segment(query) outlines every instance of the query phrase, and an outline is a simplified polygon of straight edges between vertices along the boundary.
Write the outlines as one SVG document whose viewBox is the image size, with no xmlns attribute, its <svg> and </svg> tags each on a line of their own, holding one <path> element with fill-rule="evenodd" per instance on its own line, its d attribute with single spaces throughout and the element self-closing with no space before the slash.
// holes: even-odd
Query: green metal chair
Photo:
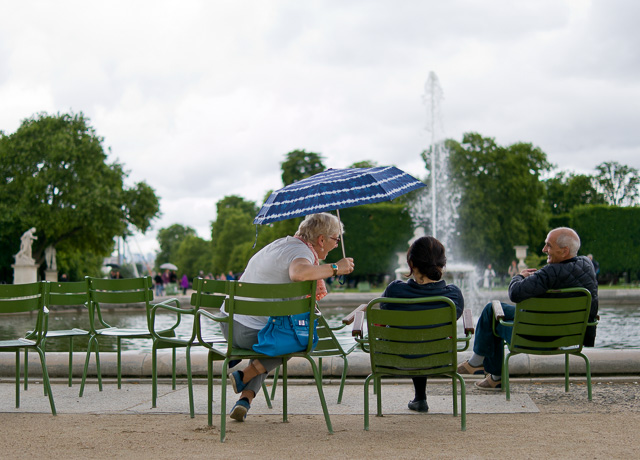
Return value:
<svg viewBox="0 0 640 460">
<path fill-rule="evenodd" d="M 190 415 L 191 419 L 195 417 L 193 394 L 191 363 L 191 346 L 201 346 L 197 336 L 195 316 L 200 307 L 213 309 L 220 308 L 224 300 L 224 296 L 203 296 L 201 292 L 201 285 L 205 280 L 201 278 L 195 278 L 193 282 L 193 289 L 197 291 L 192 294 L 189 309 L 162 303 L 152 306 L 150 316 L 150 329 L 153 340 L 152 363 L 152 407 L 156 408 L 157 394 L 157 350 L 169 348 L 175 350 L 179 348 L 186 348 L 186 361 Z M 173 313 L 178 321 L 190 316 L 193 325 L 191 336 L 175 336 L 169 337 L 163 336 L 156 330 L 155 321 L 158 311 Z M 202 338 L 208 343 L 226 343 L 223 337 L 207 336 Z M 173 379 L 173 389 L 175 389 L 175 360 L 174 358 Z"/>
<path fill-rule="evenodd" d="M 502 369 L 502 387 L 506 394 L 506 399 L 510 401 L 509 370 L 509 359 L 513 356 L 519 354 L 546 355 L 565 355 L 565 392 L 569 392 L 569 355 L 580 356 L 585 360 L 588 395 L 588 400 L 592 400 L 591 372 L 589 359 L 582 352 L 584 338 L 586 327 L 597 323 L 588 321 L 591 305 L 591 293 L 585 288 L 570 288 L 549 291 L 543 296 L 529 299 L 516 304 L 514 321 L 505 321 L 502 307 L 499 301 L 492 301 L 494 313 L 494 335 L 496 322 L 504 326 L 513 328 L 510 344 L 505 342 L 508 349 Z"/>
<path fill-rule="evenodd" d="M 86 309 L 87 296 L 86 291 L 86 284 L 83 280 L 76 282 L 49 282 L 49 288 L 48 307 L 58 306 L 65 307 L 78 306 L 79 308 Z M 88 337 L 91 333 L 85 329 L 75 328 L 64 330 L 50 330 L 48 326 L 48 320 L 51 315 L 51 308 L 50 313 L 44 318 L 47 322 L 46 328 L 47 332 L 41 343 L 41 349 L 46 352 L 46 343 L 49 339 L 62 338 L 68 338 L 69 348 L 69 363 L 68 386 L 72 388 L 73 352 L 73 341 L 75 337 Z M 24 382 L 24 389 L 27 390 L 28 386 L 28 349 L 25 349 Z M 27 338 L 29 339 L 33 331 L 29 331 Z M 99 359 L 98 354 L 95 359 Z"/>
<path fill-rule="evenodd" d="M 39 355 L 42 367 L 44 392 L 48 396 L 52 414 L 56 416 L 56 411 L 46 364 L 45 354 L 40 345 L 46 336 L 46 316 L 48 312 L 46 306 L 50 289 L 46 282 L 28 283 L 30 284 L 8 285 L 0 285 L 0 315 L 20 313 L 35 313 L 35 326 L 28 338 L 19 336 L 13 339 L 0 341 L 0 351 L 16 352 L 16 408 L 20 408 L 20 350 L 34 349 Z"/>
<path fill-rule="evenodd" d="M 208 349 L 208 423 L 212 426 L 213 374 L 213 361 L 222 361 L 221 415 L 220 430 L 220 441 L 224 442 L 226 435 L 226 401 L 227 375 L 229 361 L 237 359 L 259 359 L 266 356 L 251 350 L 233 347 L 233 315 L 238 314 L 261 316 L 284 316 L 310 312 L 311 318 L 317 318 L 315 303 L 316 281 L 281 284 L 257 284 L 233 281 L 204 280 L 197 293 L 203 295 L 225 296 L 225 310 L 229 316 L 214 315 L 201 309 L 196 313 L 197 323 L 197 334 L 201 344 Z M 322 376 L 310 354 L 313 337 L 313 321 L 309 323 L 310 331 L 307 349 L 302 352 L 283 355 L 283 422 L 287 422 L 287 360 L 292 357 L 302 357 L 308 360 L 311 366 L 329 434 L 333 432 L 322 387 Z M 224 344 L 207 343 L 202 334 L 201 318 L 228 323 L 228 342 Z"/>
<path fill-rule="evenodd" d="M 82 397 L 88 371 L 91 351 L 94 350 L 96 355 L 96 365 L 100 392 L 102 389 L 100 365 L 98 355 L 100 337 L 115 337 L 117 341 L 117 379 L 118 389 L 121 389 L 121 339 L 153 339 L 151 332 L 151 314 L 153 294 L 151 277 L 146 277 L 127 279 L 106 279 L 87 277 L 85 278 L 88 297 L 90 335 L 79 396 Z M 147 328 L 132 328 L 112 326 L 106 323 L 102 316 L 101 304 L 107 304 L 111 307 L 137 304 L 145 307 L 147 318 Z M 170 337 L 175 336 L 175 329 L 180 325 L 180 317 L 178 316 L 175 323 L 169 328 L 156 332 L 161 336 Z M 174 304 L 179 307 L 178 299 L 167 299 L 161 303 L 167 305 Z M 176 352 L 173 348 L 173 380 L 175 389 L 175 362 Z"/>
<path fill-rule="evenodd" d="M 458 416 L 458 401 L 456 380 L 460 383 L 461 411 L 461 430 L 466 431 L 466 390 L 464 380 L 457 372 L 457 352 L 466 350 L 473 330 L 466 322 L 472 320 L 467 309 L 464 316 L 466 337 L 457 339 L 456 316 L 456 307 L 450 299 L 440 296 L 421 298 L 376 298 L 369 302 L 366 311 L 367 337 L 355 339 L 361 344 L 364 351 L 369 353 L 372 373 L 364 380 L 364 429 L 369 430 L 369 383 L 374 379 L 374 389 L 377 396 L 377 416 L 382 417 L 381 376 L 404 377 L 443 375 L 451 377 L 453 400 L 453 415 Z M 381 309 L 380 303 L 393 304 L 430 304 L 429 309 L 419 310 Z M 357 322 L 362 321 L 362 315 L 357 315 L 353 330 L 363 330 Z M 458 349 L 458 342 L 465 342 L 464 348 Z"/>
<path fill-rule="evenodd" d="M 340 338 L 336 337 L 335 332 L 344 328 L 347 324 L 331 327 L 323 316 L 319 316 L 317 326 L 317 332 L 319 339 L 316 348 L 309 354 L 314 358 L 318 358 L 318 368 L 322 374 L 322 361 L 323 357 L 332 357 L 334 356 L 341 357 L 343 361 L 343 365 L 340 388 L 337 403 L 341 404 L 343 395 L 344 387 L 348 370 L 348 362 L 347 357 L 359 344 L 351 338 Z M 278 367 L 274 373 L 273 383 L 271 395 L 271 400 L 275 399 L 280 367 Z"/>
</svg>

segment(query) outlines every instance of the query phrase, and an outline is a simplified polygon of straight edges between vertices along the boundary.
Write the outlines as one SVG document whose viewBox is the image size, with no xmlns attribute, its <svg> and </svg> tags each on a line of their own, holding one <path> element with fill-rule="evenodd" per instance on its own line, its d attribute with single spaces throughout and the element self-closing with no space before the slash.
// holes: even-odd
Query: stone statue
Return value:
<svg viewBox="0 0 640 460">
<path fill-rule="evenodd" d="M 45 259 L 48 271 L 49 270 L 57 270 L 56 255 L 56 250 L 53 246 L 49 245 L 45 250 Z"/>
<path fill-rule="evenodd" d="M 21 237 L 21 244 L 19 252 L 15 256 L 16 264 L 34 265 L 35 261 L 32 256 L 32 242 L 38 238 L 34 235 L 36 230 L 34 226 L 24 233 Z"/>
</svg>

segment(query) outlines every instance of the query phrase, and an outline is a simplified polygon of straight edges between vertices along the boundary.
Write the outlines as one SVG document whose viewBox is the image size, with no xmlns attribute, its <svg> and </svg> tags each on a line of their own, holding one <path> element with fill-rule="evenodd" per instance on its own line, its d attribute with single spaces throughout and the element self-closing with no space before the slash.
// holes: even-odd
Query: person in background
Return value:
<svg viewBox="0 0 640 460">
<path fill-rule="evenodd" d="M 189 287 L 189 280 L 187 275 L 185 274 L 184 273 L 180 284 L 183 291 L 183 295 L 186 295 L 187 291 L 187 290 Z"/>
<path fill-rule="evenodd" d="M 516 275 L 518 274 L 517 261 L 515 260 L 514 259 L 508 269 L 508 274 L 510 278 L 512 278 Z"/>
<path fill-rule="evenodd" d="M 327 291 L 323 280 L 332 276 L 350 274 L 354 269 L 353 258 L 344 258 L 334 264 L 319 265 L 319 261 L 325 259 L 329 252 L 339 245 L 342 224 L 338 218 L 328 213 L 321 213 L 306 216 L 293 237 L 289 236 L 275 240 L 255 254 L 249 261 L 240 281 L 251 283 L 260 283 L 273 284 L 317 280 L 316 301 L 327 295 Z M 246 368 L 228 374 L 235 393 L 240 393 L 240 398 L 231 410 L 230 418 L 243 423 L 252 402 L 269 372 L 281 364 L 283 360 L 276 358 L 253 359 Z M 258 343 L 258 333 L 267 323 L 269 317 L 263 316 L 234 315 L 233 328 L 233 347 L 252 349 L 253 345 Z M 223 334 L 228 339 L 228 323 L 220 323 Z M 220 313 L 226 314 L 223 306 Z"/>
<path fill-rule="evenodd" d="M 415 298 L 439 296 L 447 297 L 452 300 L 456 307 L 456 317 L 460 318 L 464 309 L 464 298 L 460 289 L 455 285 L 446 283 L 442 278 L 446 261 L 445 249 L 441 242 L 430 235 L 416 239 L 407 252 L 407 263 L 409 267 L 411 279 L 406 282 L 399 280 L 392 281 L 385 290 L 382 297 L 397 298 Z M 412 377 L 414 388 L 414 399 L 408 403 L 408 409 L 419 412 L 428 412 L 429 408 L 426 399 L 426 391 L 427 377 Z M 440 308 L 442 304 L 402 304 L 382 303 L 380 307 L 384 309 L 407 310 L 420 310 Z"/>
<path fill-rule="evenodd" d="M 491 290 L 493 287 L 495 275 L 495 271 L 492 268 L 492 264 L 488 264 L 486 269 L 485 269 L 484 273 L 483 288 Z"/>
<path fill-rule="evenodd" d="M 154 277 L 155 287 L 155 295 L 158 297 L 163 295 L 163 288 L 164 282 L 163 278 L 160 273 L 156 273 Z"/>
<path fill-rule="evenodd" d="M 596 275 L 598 275 L 600 271 L 599 264 L 596 260 L 593 259 L 593 255 L 592 254 L 588 254 L 587 256 L 590 261 L 591 259 L 592 264 L 593 264 Z"/>
</svg>

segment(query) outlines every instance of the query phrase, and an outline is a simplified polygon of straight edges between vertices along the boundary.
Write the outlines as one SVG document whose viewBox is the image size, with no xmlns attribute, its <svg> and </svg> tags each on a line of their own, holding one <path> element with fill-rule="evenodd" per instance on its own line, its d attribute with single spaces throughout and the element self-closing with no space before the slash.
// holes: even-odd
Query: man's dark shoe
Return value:
<svg viewBox="0 0 640 460">
<path fill-rule="evenodd" d="M 429 408 L 426 400 L 414 400 L 409 402 L 408 407 L 410 410 L 420 412 L 428 412 Z"/>
</svg>

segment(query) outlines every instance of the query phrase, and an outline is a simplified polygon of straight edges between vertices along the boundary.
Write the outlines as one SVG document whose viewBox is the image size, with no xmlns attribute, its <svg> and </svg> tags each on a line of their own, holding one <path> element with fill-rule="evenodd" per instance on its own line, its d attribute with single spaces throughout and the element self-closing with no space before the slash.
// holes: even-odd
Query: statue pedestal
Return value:
<svg viewBox="0 0 640 460">
<path fill-rule="evenodd" d="M 14 271 L 14 280 L 13 284 L 24 284 L 37 282 L 37 271 L 38 267 L 33 264 L 28 265 L 20 264 L 12 264 Z"/>
<path fill-rule="evenodd" d="M 53 282 L 57 282 L 58 280 L 58 271 L 56 270 L 45 270 L 45 280 L 48 281 Z"/>
</svg>

